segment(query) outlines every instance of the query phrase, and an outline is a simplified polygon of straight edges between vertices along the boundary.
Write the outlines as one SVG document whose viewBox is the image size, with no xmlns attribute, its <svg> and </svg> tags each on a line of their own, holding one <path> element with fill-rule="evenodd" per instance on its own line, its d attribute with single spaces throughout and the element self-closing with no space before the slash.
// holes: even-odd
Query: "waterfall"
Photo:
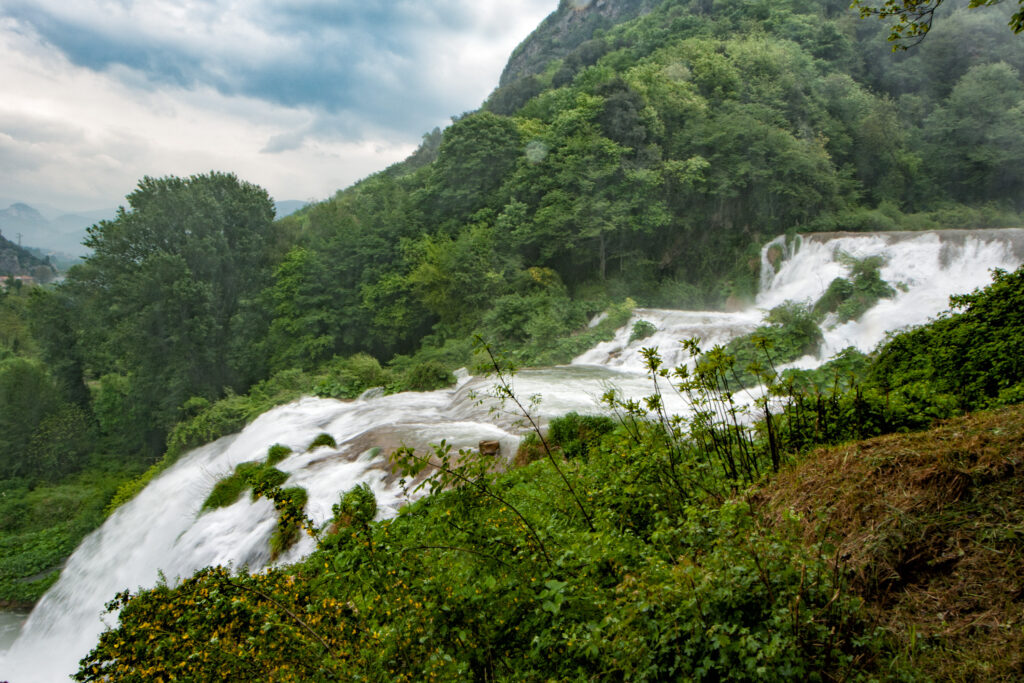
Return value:
<svg viewBox="0 0 1024 683">
<path fill-rule="evenodd" d="M 840 261 L 843 254 L 859 259 L 878 256 L 884 260 L 879 276 L 897 290 L 894 298 L 881 300 L 859 319 L 841 324 L 827 317 L 822 326 L 824 341 L 818 355 L 798 362 L 801 367 L 814 367 L 850 345 L 869 353 L 889 332 L 925 323 L 948 308 L 950 295 L 970 292 L 991 282 L 990 269 L 1015 270 L 1024 260 L 1024 229 L 1010 229 L 867 233 L 816 233 L 772 240 L 762 250 L 760 288 L 753 308 L 735 313 L 681 311 L 658 309 L 636 309 L 630 322 L 618 331 L 614 340 L 602 343 L 573 360 L 573 364 L 598 365 L 641 373 L 643 368 L 642 347 L 658 346 L 667 365 L 674 366 L 688 360 L 679 349 L 678 340 L 697 336 L 706 349 L 753 330 L 761 321 L 765 312 L 789 300 L 813 304 L 822 296 L 834 278 L 848 276 L 848 268 Z M 653 323 L 658 330 L 648 338 L 629 342 L 632 325 L 640 319 Z"/>
<path fill-rule="evenodd" d="M 75 670 L 104 627 L 103 604 L 121 589 L 154 586 L 161 573 L 171 582 L 207 565 L 222 564 L 256 571 L 270 563 L 268 542 L 277 518 L 268 500 L 252 501 L 246 494 L 229 507 L 201 513 L 202 504 L 216 482 L 243 462 L 264 459 L 269 446 L 280 442 L 295 452 L 276 467 L 290 475 L 285 486 L 303 486 L 310 494 L 306 512 L 318 524 L 327 520 L 340 493 L 363 481 L 373 487 L 382 517 L 392 515 L 406 500 L 385 459 L 400 444 L 423 449 L 444 439 L 455 448 L 474 448 L 480 440 L 499 440 L 502 457 L 511 459 L 523 429 L 515 415 L 487 397 L 490 380 L 461 375 L 457 387 L 438 391 L 385 396 L 373 391 L 352 402 L 307 398 L 268 411 L 239 433 L 193 450 L 157 477 L 134 499 L 121 507 L 73 553 L 59 579 L 38 604 L 11 649 L 0 657 L 0 678 L 19 683 L 59 680 Z M 697 335 L 706 349 L 752 330 L 761 322 L 764 311 L 788 300 L 815 302 L 834 278 L 848 274 L 839 255 L 884 257 L 881 277 L 898 290 L 894 298 L 881 300 L 858 320 L 842 324 L 827 320 L 822 324 L 825 341 L 819 355 L 799 362 L 812 367 L 848 345 L 869 352 L 888 331 L 925 322 L 947 308 L 949 295 L 967 292 L 990 282 L 990 268 L 1014 269 L 1024 261 L 1024 229 L 846 234 L 813 234 L 771 241 L 762 251 L 761 286 L 754 307 L 736 313 L 639 309 L 611 341 L 597 345 L 566 366 L 522 371 L 513 380 L 517 396 L 542 395 L 538 413 L 545 419 L 572 411 L 601 411 L 600 397 L 610 385 L 635 398 L 650 393 L 640 349 L 657 345 L 669 366 L 685 362 L 677 341 Z M 313 550 L 313 540 L 305 537 L 277 561 L 291 563 Z M 645 339 L 630 342 L 632 324 L 641 319 L 652 323 L 657 331 Z M 305 452 L 308 446 L 321 432 L 332 434 L 338 445 Z M 669 410 L 683 410 L 683 405 L 670 403 Z"/>
</svg>

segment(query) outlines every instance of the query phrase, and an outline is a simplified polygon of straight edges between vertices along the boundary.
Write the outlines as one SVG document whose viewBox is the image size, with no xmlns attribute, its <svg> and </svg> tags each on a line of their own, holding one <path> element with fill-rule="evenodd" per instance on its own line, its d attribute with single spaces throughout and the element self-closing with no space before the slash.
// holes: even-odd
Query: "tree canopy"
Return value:
<svg viewBox="0 0 1024 683">
<path fill-rule="evenodd" d="M 82 371 L 96 377 L 111 374 L 131 377 L 131 397 L 140 419 L 139 427 L 156 453 L 162 452 L 164 434 L 178 418 L 178 406 L 191 397 L 219 398 L 225 388 L 242 389 L 259 377 L 260 367 L 253 368 L 236 350 L 233 336 L 256 305 L 252 298 L 266 283 L 274 207 L 266 192 L 229 174 L 214 173 L 186 178 L 144 178 L 114 219 L 91 227 L 85 244 L 94 250 L 82 265 L 72 269 L 61 295 L 73 299 L 69 312 L 77 318 L 78 346 L 62 341 L 63 352 L 50 347 L 52 362 L 68 364 L 67 356 L 76 354 L 84 360 Z M 47 327 L 40 336 L 45 340 L 61 332 L 59 327 Z"/>
</svg>

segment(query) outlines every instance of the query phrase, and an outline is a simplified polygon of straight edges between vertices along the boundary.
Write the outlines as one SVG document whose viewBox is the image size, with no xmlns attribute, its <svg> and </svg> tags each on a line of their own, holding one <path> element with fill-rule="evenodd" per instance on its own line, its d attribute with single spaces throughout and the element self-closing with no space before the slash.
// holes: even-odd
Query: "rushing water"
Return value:
<svg viewBox="0 0 1024 683">
<path fill-rule="evenodd" d="M 55 586 L 42 598 L 7 655 L 0 655 L 0 678 L 16 683 L 59 680 L 74 670 L 101 633 L 104 602 L 120 589 L 154 585 L 161 571 L 170 581 L 213 563 L 258 569 L 270 561 L 268 542 L 276 521 L 272 505 L 265 500 L 251 501 L 246 495 L 232 506 L 201 514 L 199 509 L 215 483 L 241 462 L 263 458 L 270 444 L 282 443 L 296 452 L 277 466 L 290 475 L 287 485 L 305 487 L 309 494 L 307 513 L 319 524 L 327 519 L 340 493 L 363 481 L 371 485 L 377 497 L 381 516 L 391 516 L 405 500 L 385 456 L 403 443 L 420 449 L 444 439 L 455 448 L 474 447 L 480 440 L 498 440 L 504 457 L 512 456 L 523 428 L 514 413 L 487 397 L 491 380 L 463 376 L 456 387 L 442 391 L 381 396 L 371 394 L 352 402 L 308 398 L 268 411 L 241 432 L 192 451 L 117 511 L 73 553 Z M 686 362 L 677 341 L 697 335 L 706 348 L 756 328 L 764 311 L 787 300 L 816 301 L 834 277 L 847 274 L 837 257 L 840 252 L 859 258 L 881 254 L 887 260 L 880 275 L 899 289 L 895 298 L 880 302 L 859 320 L 840 325 L 824 321 L 825 344 L 819 357 L 801 359 L 799 364 L 812 367 L 848 345 L 869 351 L 891 330 L 922 323 L 946 308 L 950 294 L 968 292 L 990 281 L 989 268 L 1014 269 L 1024 261 L 1024 229 L 910 233 L 809 235 L 794 241 L 776 240 L 763 250 L 761 290 L 752 309 L 735 313 L 640 309 L 615 338 L 579 356 L 570 366 L 523 371 L 514 378 L 514 390 L 520 397 L 542 396 L 537 413 L 544 419 L 571 411 L 601 411 L 600 397 L 610 386 L 633 398 L 648 394 L 650 385 L 643 372 L 642 347 L 658 346 L 669 365 Z M 654 324 L 658 331 L 644 340 L 629 342 L 631 324 L 641 318 Z M 312 550 L 313 541 L 306 536 L 279 561 L 293 562 Z M 321 432 L 331 433 L 339 445 L 306 453 L 306 447 Z M 684 410 L 678 402 L 669 409 Z"/>
<path fill-rule="evenodd" d="M 9 649 L 18 636 L 22 627 L 28 616 L 27 612 L 0 610 L 0 654 Z"/>
</svg>

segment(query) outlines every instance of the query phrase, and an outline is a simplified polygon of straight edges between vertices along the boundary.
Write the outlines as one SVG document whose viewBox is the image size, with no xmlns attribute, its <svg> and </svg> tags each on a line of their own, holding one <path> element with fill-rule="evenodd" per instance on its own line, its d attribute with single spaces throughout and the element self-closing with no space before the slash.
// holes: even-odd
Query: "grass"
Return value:
<svg viewBox="0 0 1024 683">
<path fill-rule="evenodd" d="M 38 485 L 33 488 L 21 487 L 10 481 L 0 483 L 0 606 L 26 607 L 34 603 L 56 580 L 65 559 L 88 533 L 103 521 L 105 507 L 119 485 L 131 473 L 84 472 L 57 484 Z"/>
<path fill-rule="evenodd" d="M 799 466 L 781 475 L 761 493 L 765 511 L 779 519 L 790 509 L 802 515 L 808 538 L 834 535 L 837 559 L 873 616 L 894 642 L 893 650 L 900 653 L 892 667 L 916 672 L 938 680 L 1020 680 L 1024 665 L 1024 409 L 1020 406 L 947 420 L 929 431 L 886 436 L 815 452 Z"/>
<path fill-rule="evenodd" d="M 246 462 L 237 465 L 233 473 L 217 482 L 202 506 L 203 511 L 229 506 L 236 502 L 244 491 L 262 485 L 273 487 L 279 486 L 288 478 L 288 474 L 277 469 L 268 463 Z"/>
</svg>

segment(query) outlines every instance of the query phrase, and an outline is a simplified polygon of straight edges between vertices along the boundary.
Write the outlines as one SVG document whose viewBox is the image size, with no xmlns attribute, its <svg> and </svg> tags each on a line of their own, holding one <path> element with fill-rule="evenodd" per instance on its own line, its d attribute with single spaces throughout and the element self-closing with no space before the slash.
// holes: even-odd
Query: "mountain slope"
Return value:
<svg viewBox="0 0 1024 683">
<path fill-rule="evenodd" d="M 46 250 L 54 250 L 71 255 L 69 258 L 82 255 L 88 251 L 82 244 L 86 236 L 86 228 L 104 219 L 110 218 L 114 213 L 113 209 L 64 214 L 48 219 L 39 211 L 28 205 L 20 202 L 12 204 L 9 208 L 0 211 L 0 230 L 10 237 L 20 234 L 22 244 Z"/>
<path fill-rule="evenodd" d="M 0 234 L 0 276 L 8 276 L 27 275 L 32 276 L 39 280 L 48 281 L 56 274 L 54 269 L 47 259 L 38 258 L 26 249 L 21 247 Z"/>
<path fill-rule="evenodd" d="M 506 86 L 517 80 L 541 73 L 550 60 L 564 57 L 594 36 L 595 31 L 606 29 L 648 12 L 658 4 L 658 0 L 561 0 L 558 9 L 546 18 L 513 52 L 500 77 L 499 86 Z"/>
</svg>

